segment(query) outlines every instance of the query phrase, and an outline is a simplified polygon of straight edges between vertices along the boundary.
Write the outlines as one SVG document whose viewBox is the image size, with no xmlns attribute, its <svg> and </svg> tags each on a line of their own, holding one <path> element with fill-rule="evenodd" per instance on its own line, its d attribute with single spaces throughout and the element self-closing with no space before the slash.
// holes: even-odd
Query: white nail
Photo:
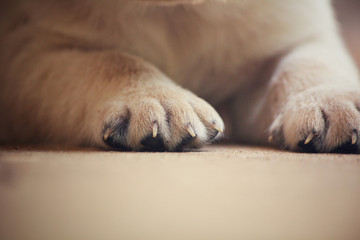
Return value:
<svg viewBox="0 0 360 240">
<path fill-rule="evenodd" d="M 193 129 L 189 124 L 187 127 L 187 130 L 192 137 L 195 138 L 197 136 Z"/>
<path fill-rule="evenodd" d="M 352 143 L 351 141 L 352 145 L 355 145 L 358 139 L 357 132 L 353 132 L 352 135 L 352 139 L 351 137 L 352 141 Z"/>
<path fill-rule="evenodd" d="M 310 133 L 304 143 L 306 145 L 310 143 L 314 136 L 314 133 Z"/>
<path fill-rule="evenodd" d="M 153 138 L 156 138 L 158 133 L 158 123 L 156 122 L 154 122 L 152 127 L 153 133 Z"/>
<path fill-rule="evenodd" d="M 109 129 L 106 130 L 104 134 L 103 138 L 106 142 L 108 140 L 109 136 L 114 130 L 109 128 Z"/>
</svg>

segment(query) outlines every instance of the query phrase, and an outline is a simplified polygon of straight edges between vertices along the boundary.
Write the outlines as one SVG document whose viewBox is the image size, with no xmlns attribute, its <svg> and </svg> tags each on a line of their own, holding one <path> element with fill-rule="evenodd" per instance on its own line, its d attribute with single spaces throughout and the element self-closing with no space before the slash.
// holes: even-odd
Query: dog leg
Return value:
<svg viewBox="0 0 360 240">
<path fill-rule="evenodd" d="M 360 143 L 359 139 L 360 123 L 360 89 L 359 78 L 355 67 L 338 37 L 321 37 L 295 48 L 283 56 L 277 65 L 271 79 L 251 106 L 251 110 L 248 112 L 247 129 L 242 131 L 243 135 L 247 136 L 251 135 L 251 131 L 255 132 L 251 140 L 258 143 L 264 143 L 266 139 L 282 147 L 293 150 L 303 150 L 313 152 L 355 152 L 359 150 Z"/>
<path fill-rule="evenodd" d="M 70 49 L 66 50 L 62 49 L 42 54 L 35 54 L 37 57 L 25 57 L 17 61 L 17 66 L 13 69 L 20 69 L 22 62 L 24 66 L 21 71 L 9 73 L 13 80 L 4 85 L 13 91 L 2 90 L 2 97 L 12 103 L 3 108 L 7 119 L 3 125 L 9 142 L 38 142 L 77 146 L 82 145 L 119 149 L 173 151 L 189 147 L 197 147 L 210 142 L 221 134 L 224 128 L 223 121 L 215 110 L 208 103 L 174 83 L 152 65 L 136 57 L 111 50 L 86 51 Z M 13 95 L 15 88 L 18 94 Z"/>
</svg>

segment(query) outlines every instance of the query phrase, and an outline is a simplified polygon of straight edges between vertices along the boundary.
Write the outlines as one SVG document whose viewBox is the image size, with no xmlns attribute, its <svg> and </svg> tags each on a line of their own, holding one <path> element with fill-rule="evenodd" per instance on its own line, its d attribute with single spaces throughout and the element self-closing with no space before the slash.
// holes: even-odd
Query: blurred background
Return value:
<svg viewBox="0 0 360 240">
<path fill-rule="evenodd" d="M 334 0 L 334 4 L 337 11 L 338 18 L 341 28 L 342 33 L 349 48 L 351 53 L 356 61 L 360 69 L 360 0 Z"/>
</svg>

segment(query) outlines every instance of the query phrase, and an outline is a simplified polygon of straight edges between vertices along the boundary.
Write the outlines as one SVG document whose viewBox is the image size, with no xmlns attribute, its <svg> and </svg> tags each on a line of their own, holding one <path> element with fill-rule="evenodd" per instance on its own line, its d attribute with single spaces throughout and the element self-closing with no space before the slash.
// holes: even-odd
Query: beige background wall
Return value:
<svg viewBox="0 0 360 240">
<path fill-rule="evenodd" d="M 337 10 L 338 18 L 340 24 L 342 28 L 342 32 L 344 36 L 346 42 L 359 67 L 360 67 L 360 0 L 334 0 L 334 4 Z"/>
</svg>

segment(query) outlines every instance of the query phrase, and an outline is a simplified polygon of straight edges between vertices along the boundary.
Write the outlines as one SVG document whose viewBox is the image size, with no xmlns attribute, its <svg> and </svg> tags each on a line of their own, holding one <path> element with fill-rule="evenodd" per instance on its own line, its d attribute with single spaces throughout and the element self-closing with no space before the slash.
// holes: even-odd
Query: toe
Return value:
<svg viewBox="0 0 360 240">
<path fill-rule="evenodd" d="M 200 98 L 194 98 L 190 103 L 194 111 L 197 115 L 205 127 L 207 132 L 207 136 L 205 140 L 208 143 L 213 141 L 217 139 L 222 136 L 225 129 L 224 123 L 222 119 L 215 109 L 208 103 L 204 100 Z"/>
<path fill-rule="evenodd" d="M 167 121 L 171 138 L 167 142 L 167 146 L 169 150 L 179 150 L 180 147 L 198 147 L 204 144 L 205 140 L 207 136 L 206 128 L 192 108 L 187 102 L 183 101 L 176 101 L 176 99 L 167 99 L 162 102 L 163 107 L 167 113 L 168 119 Z M 191 139 L 191 143 L 183 140 L 185 139 Z"/>
<path fill-rule="evenodd" d="M 127 140 L 129 145 L 132 149 L 137 150 L 148 149 L 154 148 L 161 149 L 161 148 L 165 149 L 165 146 L 161 147 L 160 141 L 162 145 L 170 138 L 167 124 L 166 119 L 166 112 L 160 104 L 156 99 L 144 99 L 138 102 L 137 102 L 130 105 L 131 111 L 131 117 L 129 125 L 129 129 L 127 135 Z"/>
</svg>

